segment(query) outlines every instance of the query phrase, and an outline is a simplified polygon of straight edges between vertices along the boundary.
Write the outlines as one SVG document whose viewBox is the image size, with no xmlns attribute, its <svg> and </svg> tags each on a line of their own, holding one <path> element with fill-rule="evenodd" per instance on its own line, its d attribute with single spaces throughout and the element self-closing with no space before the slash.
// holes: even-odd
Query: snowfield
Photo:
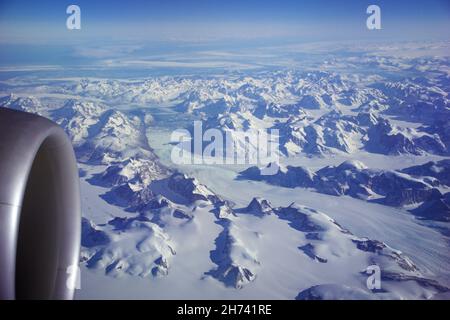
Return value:
<svg viewBox="0 0 450 320">
<path fill-rule="evenodd" d="M 239 71 L 221 72 L 214 68 L 210 73 L 137 78 L 97 77 L 64 77 L 56 72 L 50 76 L 4 73 L 0 86 L 0 106 L 38 114 L 53 120 L 63 127 L 71 139 L 79 162 L 82 208 L 81 288 L 75 296 L 82 299 L 446 299 L 450 290 L 450 61 L 449 56 L 400 55 L 397 49 L 385 46 L 376 53 L 337 55 L 307 67 L 251 68 Z M 263 175 L 257 164 L 234 165 L 178 164 L 171 162 L 171 132 L 179 128 L 193 132 L 193 120 L 201 121 L 203 126 L 236 137 L 240 130 L 261 130 L 278 129 L 280 134 L 280 170 L 274 175 Z M 373 265 L 380 269 L 381 288 L 373 290 L 366 285 Z"/>
</svg>

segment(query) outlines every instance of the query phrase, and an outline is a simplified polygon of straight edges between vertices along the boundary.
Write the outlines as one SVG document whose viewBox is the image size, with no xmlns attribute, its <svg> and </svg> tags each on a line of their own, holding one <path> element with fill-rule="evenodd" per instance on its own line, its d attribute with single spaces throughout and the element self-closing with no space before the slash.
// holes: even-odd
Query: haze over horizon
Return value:
<svg viewBox="0 0 450 320">
<path fill-rule="evenodd" d="M 156 41 L 197 42 L 236 41 L 279 41 L 366 40 L 381 39 L 385 40 L 440 39 L 447 39 L 450 26 L 450 6 L 448 2 L 440 0 L 422 1 L 346 1 L 345 6 L 335 1 L 328 0 L 319 2 L 306 0 L 298 1 L 289 0 L 281 1 L 214 1 L 148 1 L 136 0 L 131 2 L 119 1 L 104 3 L 93 1 L 80 0 L 75 2 L 61 1 L 56 4 L 51 1 L 32 2 L 21 0 L 17 1 L 0 1 L 0 39 L 1 43 L 30 44 L 54 44 L 97 41 L 114 42 L 134 41 L 146 43 Z M 371 32 L 366 29 L 365 22 L 367 18 L 366 9 L 371 4 L 379 5 L 382 11 L 382 30 Z M 82 20 L 82 30 L 68 31 L 65 24 L 67 18 L 66 9 L 70 4 L 76 4 L 81 8 Z"/>
</svg>

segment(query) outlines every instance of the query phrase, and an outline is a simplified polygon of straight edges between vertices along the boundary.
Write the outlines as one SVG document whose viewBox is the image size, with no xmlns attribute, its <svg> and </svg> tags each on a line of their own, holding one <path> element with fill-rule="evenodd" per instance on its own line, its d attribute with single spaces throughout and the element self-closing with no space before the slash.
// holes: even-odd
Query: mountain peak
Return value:
<svg viewBox="0 0 450 320">
<path fill-rule="evenodd" d="M 346 160 L 337 167 L 338 169 L 343 170 L 361 170 L 368 169 L 368 168 L 365 164 L 360 161 L 356 160 Z"/>
<path fill-rule="evenodd" d="M 254 197 L 246 209 L 247 212 L 259 215 L 267 215 L 272 213 L 273 209 L 270 203 L 266 200 L 260 197 Z"/>
</svg>

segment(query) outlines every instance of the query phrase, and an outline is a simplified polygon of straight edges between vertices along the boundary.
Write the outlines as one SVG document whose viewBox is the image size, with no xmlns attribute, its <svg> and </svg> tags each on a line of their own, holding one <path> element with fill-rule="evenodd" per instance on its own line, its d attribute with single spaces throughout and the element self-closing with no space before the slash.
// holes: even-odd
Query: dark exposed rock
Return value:
<svg viewBox="0 0 450 320">
<path fill-rule="evenodd" d="M 108 244 L 110 240 L 107 234 L 104 232 L 95 228 L 97 227 L 87 219 L 83 217 L 82 220 L 82 230 L 81 245 L 88 248 L 103 245 Z"/>
<path fill-rule="evenodd" d="M 417 208 L 410 211 L 414 214 L 422 218 L 427 219 L 439 221 L 450 221 L 450 206 L 448 202 L 446 202 L 444 198 L 440 198 L 436 199 L 432 199 L 425 202 Z"/>
<path fill-rule="evenodd" d="M 321 263 L 326 263 L 327 261 L 327 259 L 320 257 L 316 255 L 314 246 L 310 243 L 307 244 L 301 247 L 298 248 L 305 253 L 308 257 Z"/>
<path fill-rule="evenodd" d="M 384 249 L 386 246 L 384 243 L 376 240 L 365 239 L 359 240 L 361 239 L 354 239 L 353 242 L 356 243 L 358 249 L 362 250 L 363 251 L 370 252 L 374 253 Z"/>
<path fill-rule="evenodd" d="M 421 213 L 417 210 L 417 215 L 437 220 L 446 220 L 448 201 L 440 200 L 444 197 L 435 186 L 441 183 L 437 179 L 443 175 L 436 174 L 433 176 L 429 174 L 430 170 L 438 171 L 444 175 L 444 181 L 446 178 L 445 173 L 448 169 L 449 161 L 439 161 L 439 169 L 430 169 L 435 167 L 430 164 L 425 165 L 425 169 L 412 167 L 402 170 L 403 172 L 380 170 L 371 170 L 358 161 L 347 161 L 337 166 L 327 166 L 313 173 L 301 167 L 291 167 L 283 168 L 274 176 L 263 176 L 257 167 L 252 167 L 240 173 L 239 179 L 248 179 L 262 181 L 275 185 L 291 188 L 299 187 L 308 188 L 313 188 L 321 193 L 337 196 L 347 195 L 355 198 L 378 202 L 386 205 L 398 207 L 417 204 L 423 204 L 421 210 L 433 209 L 436 214 L 429 212 Z M 411 176 L 404 171 L 413 172 L 417 175 L 427 173 L 426 177 Z"/>
<path fill-rule="evenodd" d="M 273 210 L 271 205 L 267 200 L 260 198 L 256 197 L 252 199 L 252 200 L 245 210 L 246 212 L 257 215 L 267 215 L 273 213 Z"/>
<path fill-rule="evenodd" d="M 400 171 L 413 176 L 420 177 L 433 177 L 437 179 L 444 185 L 450 186 L 450 159 L 445 159 L 437 162 L 433 161 L 428 162 L 422 165 L 414 166 L 402 170 Z"/>
</svg>

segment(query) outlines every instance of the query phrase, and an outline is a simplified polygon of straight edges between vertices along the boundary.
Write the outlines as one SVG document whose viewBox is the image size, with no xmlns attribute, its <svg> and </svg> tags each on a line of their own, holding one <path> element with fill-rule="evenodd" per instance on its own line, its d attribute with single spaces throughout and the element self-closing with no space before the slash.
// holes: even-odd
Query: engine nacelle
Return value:
<svg viewBox="0 0 450 320">
<path fill-rule="evenodd" d="M 78 171 L 74 152 L 70 141 L 64 131 L 57 125 L 43 117 L 0 107 L 0 299 L 73 299 L 76 276 L 70 273 L 77 269 L 79 257 L 81 230 L 81 216 Z"/>
</svg>

